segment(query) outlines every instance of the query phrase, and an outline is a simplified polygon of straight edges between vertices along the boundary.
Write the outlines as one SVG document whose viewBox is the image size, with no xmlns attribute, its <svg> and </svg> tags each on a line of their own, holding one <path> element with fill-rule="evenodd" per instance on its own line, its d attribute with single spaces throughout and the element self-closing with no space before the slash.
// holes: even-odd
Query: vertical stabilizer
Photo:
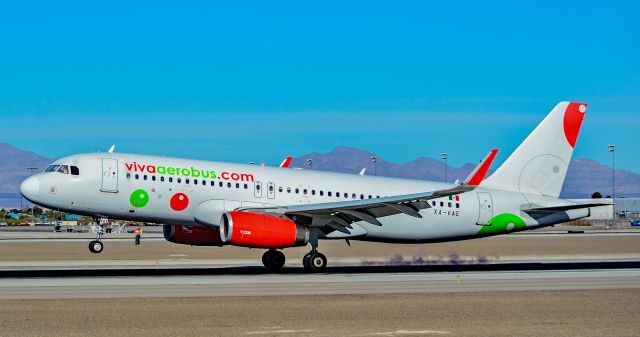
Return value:
<svg viewBox="0 0 640 337">
<path fill-rule="evenodd" d="M 497 169 L 495 173 L 485 180 L 484 185 L 493 188 L 516 191 L 524 193 L 558 197 L 560 193 L 577 139 L 587 106 L 587 104 L 572 102 L 560 102 L 504 163 Z"/>
</svg>

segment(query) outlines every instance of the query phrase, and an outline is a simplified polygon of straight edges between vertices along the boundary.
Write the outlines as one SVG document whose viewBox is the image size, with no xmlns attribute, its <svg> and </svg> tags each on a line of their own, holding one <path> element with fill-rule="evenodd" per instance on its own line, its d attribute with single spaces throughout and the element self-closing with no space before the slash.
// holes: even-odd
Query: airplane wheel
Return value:
<svg viewBox="0 0 640 337">
<path fill-rule="evenodd" d="M 326 268 L 327 264 L 327 260 L 325 256 L 323 254 L 319 253 L 312 253 L 310 257 L 309 256 L 309 261 L 310 269 L 313 271 L 324 271 Z"/>
<path fill-rule="evenodd" d="M 285 263 L 286 258 L 283 252 L 275 250 L 269 250 L 263 254 L 262 260 L 265 267 L 272 271 L 278 271 L 282 269 Z"/>
<path fill-rule="evenodd" d="M 103 245 L 102 242 L 98 241 L 91 241 L 89 244 L 89 250 L 93 253 L 101 253 L 103 249 Z"/>
<path fill-rule="evenodd" d="M 313 253 L 308 253 L 304 255 L 303 260 L 303 266 L 305 270 L 311 270 L 311 266 L 310 257 L 312 254 Z"/>
</svg>

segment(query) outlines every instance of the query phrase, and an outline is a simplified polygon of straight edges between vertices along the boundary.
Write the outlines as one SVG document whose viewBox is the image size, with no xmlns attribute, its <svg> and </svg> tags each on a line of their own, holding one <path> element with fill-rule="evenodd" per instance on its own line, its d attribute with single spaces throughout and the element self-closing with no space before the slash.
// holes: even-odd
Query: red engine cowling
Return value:
<svg viewBox="0 0 640 337">
<path fill-rule="evenodd" d="M 282 248 L 307 245 L 309 238 L 309 233 L 308 228 L 297 224 L 290 220 L 268 215 L 256 213 L 232 211 L 223 214 L 221 221 L 220 232 L 220 237 L 223 243 L 238 246 L 254 248 Z"/>
<path fill-rule="evenodd" d="M 164 225 L 163 230 L 164 238 L 168 241 L 173 243 L 197 246 L 223 246 L 218 228 L 209 228 L 192 226 L 172 225 Z"/>
</svg>

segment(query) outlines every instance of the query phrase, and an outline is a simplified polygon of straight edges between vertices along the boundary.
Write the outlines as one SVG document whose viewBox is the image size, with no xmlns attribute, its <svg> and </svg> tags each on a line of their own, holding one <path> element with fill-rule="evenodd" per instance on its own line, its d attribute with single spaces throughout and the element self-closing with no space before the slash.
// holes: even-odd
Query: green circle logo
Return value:
<svg viewBox="0 0 640 337">
<path fill-rule="evenodd" d="M 145 206 L 149 201 L 149 197 L 148 193 L 144 190 L 142 189 L 138 189 L 133 192 L 130 197 L 130 202 L 133 207 L 140 208 Z"/>
</svg>

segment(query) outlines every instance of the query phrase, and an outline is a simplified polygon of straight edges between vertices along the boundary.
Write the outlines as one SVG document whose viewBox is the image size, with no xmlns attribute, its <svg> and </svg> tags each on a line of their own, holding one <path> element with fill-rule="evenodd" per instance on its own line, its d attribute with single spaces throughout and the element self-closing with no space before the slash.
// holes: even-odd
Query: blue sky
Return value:
<svg viewBox="0 0 640 337">
<path fill-rule="evenodd" d="M 0 141 L 52 157 L 106 149 L 114 143 L 119 151 L 245 162 L 250 161 L 277 163 L 287 154 L 300 155 L 313 151 L 325 152 L 340 144 L 367 149 L 397 163 L 448 151 L 452 165 L 479 161 L 492 146 L 500 148 L 499 162 L 507 156 L 559 100 L 579 100 L 590 104 L 575 155 L 610 163 L 606 144 L 617 143 L 616 166 L 640 172 L 639 140 L 640 132 L 640 26 L 638 2 L 463 2 L 278 2 L 178 2 L 168 4 L 156 2 L 27 2 L 0 4 L 0 113 L 3 123 Z"/>
</svg>

